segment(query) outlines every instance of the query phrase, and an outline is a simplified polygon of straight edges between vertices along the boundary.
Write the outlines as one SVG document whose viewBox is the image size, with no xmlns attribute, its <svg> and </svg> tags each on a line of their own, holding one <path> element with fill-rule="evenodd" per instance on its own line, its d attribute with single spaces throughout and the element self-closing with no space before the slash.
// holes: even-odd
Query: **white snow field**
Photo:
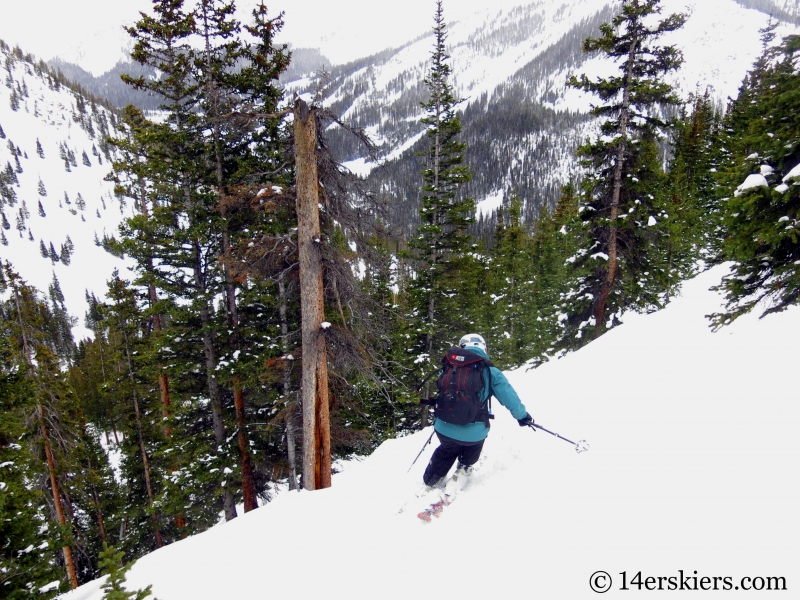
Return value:
<svg viewBox="0 0 800 600">
<path fill-rule="evenodd" d="M 731 588 L 724 598 L 762 598 L 769 592 L 733 590 L 734 586 L 780 586 L 784 577 L 787 591 L 800 587 L 800 501 L 796 341 L 800 335 L 800 308 L 759 319 L 754 315 L 743 317 L 727 328 L 712 334 L 704 316 L 720 308 L 720 296 L 707 290 L 720 281 L 726 267 L 718 267 L 686 283 L 682 295 L 657 314 L 627 316 L 625 324 L 580 351 L 532 371 L 518 370 L 508 374 L 536 422 L 575 441 L 587 439 L 591 450 L 578 455 L 570 444 L 544 433 L 521 428 L 505 409 L 495 402 L 495 420 L 477 471 L 454 503 L 428 525 L 415 516 L 429 500 L 414 497 L 435 441 L 406 473 L 431 430 L 383 443 L 370 457 L 345 463 L 330 489 L 314 492 L 285 492 L 258 510 L 141 558 L 128 574 L 129 590 L 151 585 L 158 600 L 216 600 L 228 598 L 426 598 L 585 599 L 596 597 L 589 584 L 593 574 L 604 570 L 611 578 L 594 577 L 595 583 L 611 585 L 605 598 L 653 598 L 644 585 L 693 589 Z M 63 596 L 64 600 L 99 600 L 102 596 L 99 579 Z M 621 590 L 624 571 L 628 590 Z M 640 572 L 641 591 L 634 583 Z"/>
</svg>

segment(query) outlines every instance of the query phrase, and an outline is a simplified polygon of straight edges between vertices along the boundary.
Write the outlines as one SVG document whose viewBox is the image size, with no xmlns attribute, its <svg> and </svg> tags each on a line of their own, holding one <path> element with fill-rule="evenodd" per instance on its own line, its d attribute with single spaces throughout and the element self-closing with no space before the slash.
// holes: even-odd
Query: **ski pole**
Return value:
<svg viewBox="0 0 800 600">
<path fill-rule="evenodd" d="M 551 431 L 540 425 L 532 422 L 529 426 L 533 429 L 539 429 L 544 431 L 575 446 L 576 452 L 579 453 L 589 450 L 589 445 L 585 440 L 581 440 L 577 443 L 570 440 L 564 437 L 557 433 Z"/>
<path fill-rule="evenodd" d="M 423 446 L 419 453 L 412 463 L 407 472 L 408 473 L 421 455 L 424 451 L 426 447 L 430 444 L 433 436 L 435 432 L 435 430 L 434 430 L 426 442 Z"/>
</svg>

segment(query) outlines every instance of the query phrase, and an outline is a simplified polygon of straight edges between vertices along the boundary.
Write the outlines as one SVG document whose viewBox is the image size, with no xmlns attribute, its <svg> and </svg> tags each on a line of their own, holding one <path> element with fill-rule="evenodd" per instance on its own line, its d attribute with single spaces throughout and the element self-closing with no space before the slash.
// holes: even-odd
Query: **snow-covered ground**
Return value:
<svg viewBox="0 0 800 600">
<path fill-rule="evenodd" d="M 591 450 L 578 455 L 569 444 L 544 433 L 521 428 L 500 405 L 480 465 L 466 489 L 429 525 L 415 517 L 428 500 L 414 497 L 435 441 L 407 474 L 409 466 L 429 435 L 429 430 L 384 443 L 370 457 L 346 463 L 330 489 L 314 492 L 285 492 L 263 508 L 141 558 L 128 575 L 130 590 L 152 584 L 154 596 L 162 600 L 286 597 L 313 598 L 594 598 L 589 578 L 604 570 L 613 582 L 606 598 L 650 598 L 652 594 L 632 583 L 640 571 L 642 586 L 651 577 L 683 586 L 730 587 L 768 582 L 754 578 L 786 577 L 787 590 L 797 589 L 800 558 L 800 484 L 797 473 L 800 451 L 797 441 L 796 341 L 800 335 L 800 308 L 761 319 L 752 314 L 713 334 L 704 316 L 720 309 L 720 297 L 707 289 L 720 281 L 726 267 L 718 267 L 685 284 L 682 295 L 660 313 L 626 316 L 625 324 L 578 352 L 533 371 L 517 370 L 508 375 L 537 422 L 575 441 L 587 439 Z M 100 600 L 98 580 L 64 596 L 64 600 Z M 759 593 L 732 590 L 723 597 L 763 598 Z M 621 592 L 623 571 L 629 590 Z"/>
</svg>

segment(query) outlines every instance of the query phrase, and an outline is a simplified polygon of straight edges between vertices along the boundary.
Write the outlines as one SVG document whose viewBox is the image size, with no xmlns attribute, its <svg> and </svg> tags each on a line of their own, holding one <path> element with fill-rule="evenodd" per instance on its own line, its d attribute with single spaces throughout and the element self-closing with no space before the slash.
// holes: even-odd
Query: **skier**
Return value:
<svg viewBox="0 0 800 600">
<path fill-rule="evenodd" d="M 488 362 L 487 344 L 481 335 L 473 333 L 463 336 L 458 344 L 460 348 L 474 353 L 487 361 L 482 368 L 481 376 L 484 382 L 483 389 L 479 391 L 477 399 L 481 406 L 481 413 L 475 421 L 462 425 L 454 424 L 443 419 L 438 414 L 433 425 L 440 444 L 433 454 L 423 476 L 424 483 L 430 487 L 437 486 L 449 471 L 454 462 L 458 459 L 457 473 L 462 472 L 468 475 L 480 456 L 485 439 L 488 435 L 490 416 L 486 404 L 491 395 L 496 397 L 500 403 L 508 409 L 521 426 L 530 426 L 533 420 L 515 391 L 502 372 Z M 441 411 L 437 403 L 437 413 Z"/>
</svg>

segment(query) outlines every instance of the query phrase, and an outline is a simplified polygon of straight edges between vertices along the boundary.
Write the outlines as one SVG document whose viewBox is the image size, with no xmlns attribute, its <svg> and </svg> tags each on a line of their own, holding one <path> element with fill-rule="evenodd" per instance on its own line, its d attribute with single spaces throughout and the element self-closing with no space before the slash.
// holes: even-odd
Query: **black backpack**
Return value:
<svg viewBox="0 0 800 600">
<path fill-rule="evenodd" d="M 485 422 L 489 427 L 491 390 L 491 362 L 479 354 L 459 347 L 451 347 L 442 359 L 442 370 L 437 381 L 438 395 L 436 399 L 435 416 L 445 422 L 458 425 L 465 425 L 476 422 Z M 490 394 L 483 404 L 479 398 L 485 386 L 484 372 L 488 378 Z"/>
</svg>

